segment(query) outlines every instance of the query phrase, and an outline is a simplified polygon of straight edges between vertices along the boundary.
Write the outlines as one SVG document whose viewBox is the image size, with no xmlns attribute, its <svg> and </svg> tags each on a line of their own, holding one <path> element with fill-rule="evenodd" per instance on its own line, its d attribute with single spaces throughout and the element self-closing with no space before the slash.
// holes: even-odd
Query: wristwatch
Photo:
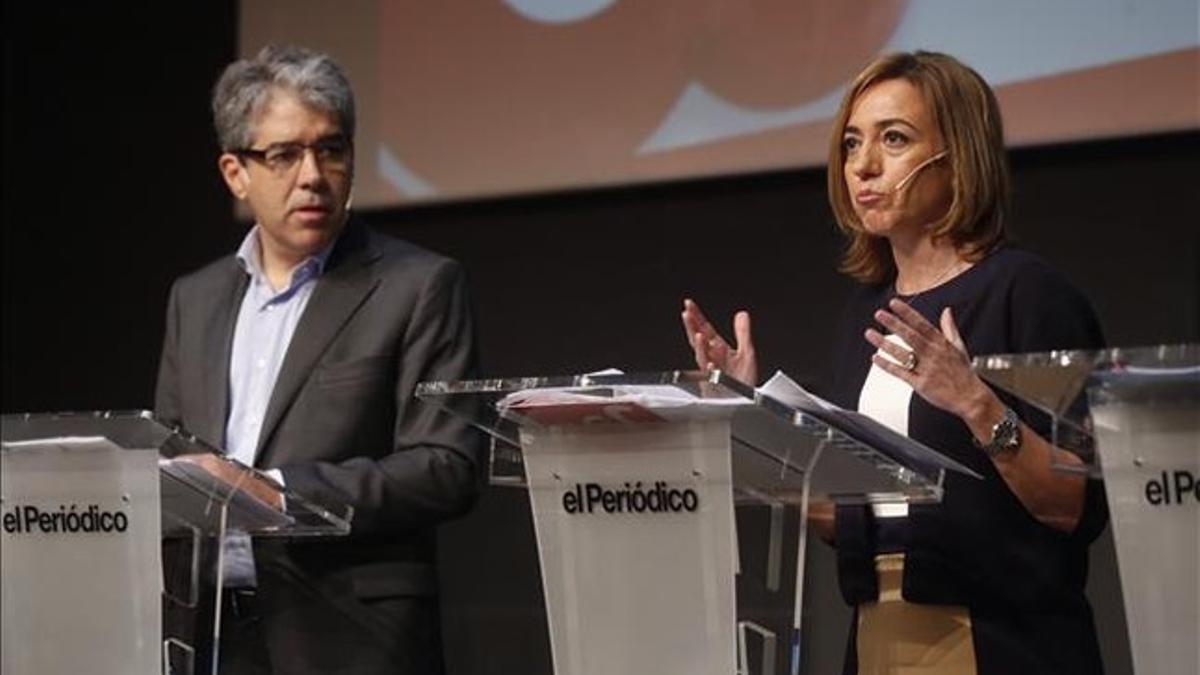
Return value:
<svg viewBox="0 0 1200 675">
<path fill-rule="evenodd" d="M 1015 452 L 1019 447 L 1021 442 L 1020 423 L 1018 416 L 1010 407 L 1005 407 L 1002 417 L 992 428 L 991 438 L 987 443 L 981 443 L 976 440 L 976 445 L 982 449 L 986 454 L 992 457 L 1006 453 Z"/>
</svg>

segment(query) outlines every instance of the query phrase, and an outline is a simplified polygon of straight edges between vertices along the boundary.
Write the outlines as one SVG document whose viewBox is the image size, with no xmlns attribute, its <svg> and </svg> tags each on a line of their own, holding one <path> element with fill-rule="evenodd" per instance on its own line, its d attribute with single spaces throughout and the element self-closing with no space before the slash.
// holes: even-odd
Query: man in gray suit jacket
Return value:
<svg viewBox="0 0 1200 675">
<path fill-rule="evenodd" d="M 464 424 L 418 404 L 412 397 L 418 381 L 463 379 L 473 374 L 474 346 L 463 275 L 457 263 L 404 242 L 376 234 L 347 213 L 353 179 L 354 104 L 350 87 L 340 68 L 327 56 L 296 48 L 266 48 L 256 57 L 229 65 L 214 90 L 213 109 L 221 150 L 219 169 L 233 196 L 247 204 L 256 221 L 237 253 L 178 280 L 171 292 L 156 398 L 157 414 L 270 474 L 300 495 L 355 508 L 349 537 L 259 541 L 227 541 L 226 585 L 230 594 L 221 644 L 221 672 L 332 673 L 436 673 L 442 671 L 436 593 L 434 525 L 465 512 L 476 497 L 483 459 L 480 439 Z"/>
</svg>

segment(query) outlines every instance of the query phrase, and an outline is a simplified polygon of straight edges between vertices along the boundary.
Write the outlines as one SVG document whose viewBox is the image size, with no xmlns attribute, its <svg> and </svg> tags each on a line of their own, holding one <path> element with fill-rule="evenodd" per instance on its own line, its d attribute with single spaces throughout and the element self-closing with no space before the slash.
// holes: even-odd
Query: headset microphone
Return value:
<svg viewBox="0 0 1200 675">
<path fill-rule="evenodd" d="M 948 153 L 947 149 L 936 153 L 920 163 L 915 167 L 894 186 L 890 191 L 893 194 L 901 190 L 922 170 L 934 162 L 944 158 Z"/>
</svg>

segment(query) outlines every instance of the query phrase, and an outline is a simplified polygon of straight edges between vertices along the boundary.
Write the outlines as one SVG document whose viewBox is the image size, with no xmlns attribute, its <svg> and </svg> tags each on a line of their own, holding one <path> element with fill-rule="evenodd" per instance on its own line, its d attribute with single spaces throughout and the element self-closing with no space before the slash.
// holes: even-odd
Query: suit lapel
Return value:
<svg viewBox="0 0 1200 675">
<path fill-rule="evenodd" d="M 209 318 L 210 324 L 205 332 L 206 337 L 204 363 L 212 365 L 204 369 L 206 394 L 203 400 L 208 401 L 199 428 L 194 433 L 218 446 L 223 448 L 225 437 L 225 426 L 229 405 L 229 367 L 236 320 L 248 282 L 248 277 L 237 264 L 235 260 L 230 259 L 230 273 L 222 278 L 210 297 L 213 303 Z"/>
<path fill-rule="evenodd" d="M 270 442 L 283 418 L 329 345 L 378 283 L 368 264 L 380 255 L 371 245 L 364 226 L 352 219 L 333 251 L 307 305 L 290 343 L 268 405 L 257 447 L 256 466 L 269 466 L 270 456 L 277 452 Z"/>
</svg>

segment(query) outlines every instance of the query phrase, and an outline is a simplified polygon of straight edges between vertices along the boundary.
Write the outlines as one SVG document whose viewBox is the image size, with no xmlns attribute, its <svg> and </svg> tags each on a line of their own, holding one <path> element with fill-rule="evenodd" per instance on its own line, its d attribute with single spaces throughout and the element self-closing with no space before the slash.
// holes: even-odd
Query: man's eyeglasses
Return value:
<svg viewBox="0 0 1200 675">
<path fill-rule="evenodd" d="M 341 173 L 346 172 L 352 160 L 352 144 L 343 138 L 322 139 L 312 144 L 297 143 L 280 143 L 271 145 L 263 149 L 246 148 L 234 150 L 233 154 L 259 162 L 275 174 L 282 175 L 290 172 L 300 165 L 307 151 L 312 151 L 320 169 Z"/>
</svg>

